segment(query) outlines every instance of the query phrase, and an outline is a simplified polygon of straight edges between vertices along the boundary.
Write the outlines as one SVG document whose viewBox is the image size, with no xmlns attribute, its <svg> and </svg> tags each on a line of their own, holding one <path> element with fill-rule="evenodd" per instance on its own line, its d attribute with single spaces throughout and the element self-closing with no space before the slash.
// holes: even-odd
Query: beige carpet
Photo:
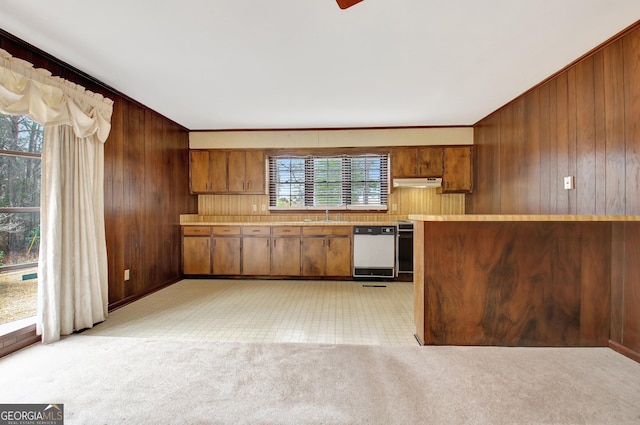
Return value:
<svg viewBox="0 0 640 425">
<path fill-rule="evenodd" d="M 456 424 L 640 424 L 640 365 L 606 348 L 581 349 L 466 347 L 392 347 L 341 345 L 228 343 L 205 341 L 179 341 L 73 335 L 51 345 L 36 345 L 0 359 L 0 403 L 64 403 L 67 424 Z"/>
</svg>

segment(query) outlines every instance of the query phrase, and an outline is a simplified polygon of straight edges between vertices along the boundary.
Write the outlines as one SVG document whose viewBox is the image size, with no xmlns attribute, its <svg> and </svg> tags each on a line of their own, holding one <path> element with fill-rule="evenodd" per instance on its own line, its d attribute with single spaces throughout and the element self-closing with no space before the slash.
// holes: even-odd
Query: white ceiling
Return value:
<svg viewBox="0 0 640 425">
<path fill-rule="evenodd" d="M 0 0 L 0 27 L 98 79 L 190 129 L 334 128 L 471 125 L 640 19 L 640 0 L 366 0 L 344 11 L 332 0 L 121 0 L 99 1 L 67 0 Z"/>
</svg>

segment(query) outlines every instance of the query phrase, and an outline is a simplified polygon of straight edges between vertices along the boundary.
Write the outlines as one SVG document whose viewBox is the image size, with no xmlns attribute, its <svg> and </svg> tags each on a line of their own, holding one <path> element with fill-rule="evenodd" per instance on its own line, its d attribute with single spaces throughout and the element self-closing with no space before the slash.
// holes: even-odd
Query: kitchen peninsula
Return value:
<svg viewBox="0 0 640 425">
<path fill-rule="evenodd" d="M 616 257 L 624 241 L 611 237 L 621 222 L 634 227 L 640 225 L 640 216 L 611 215 L 607 216 L 575 215 L 409 215 L 415 223 L 414 252 L 414 313 L 416 336 L 421 344 L 432 345 L 563 346 L 608 346 L 612 316 L 611 300 L 619 295 L 612 292 L 612 280 L 624 278 L 617 275 Z"/>
</svg>

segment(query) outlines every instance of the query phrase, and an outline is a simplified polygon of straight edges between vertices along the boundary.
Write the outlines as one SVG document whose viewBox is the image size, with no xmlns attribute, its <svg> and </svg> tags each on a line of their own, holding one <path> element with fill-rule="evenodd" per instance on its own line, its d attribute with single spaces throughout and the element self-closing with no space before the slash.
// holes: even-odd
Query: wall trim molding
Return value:
<svg viewBox="0 0 640 425">
<path fill-rule="evenodd" d="M 639 363 L 640 363 L 640 353 L 634 351 L 616 342 L 609 340 L 609 347 L 615 351 Z"/>
<path fill-rule="evenodd" d="M 41 341 L 41 337 L 36 334 L 36 325 L 34 323 L 0 336 L 0 357 L 2 357 L 17 351 L 28 346 Z"/>
<path fill-rule="evenodd" d="M 180 276 L 135 294 L 109 304 L 108 309 L 109 313 L 110 313 L 124 306 L 140 299 L 146 296 L 165 288 L 178 282 L 184 279 L 184 276 Z"/>
</svg>

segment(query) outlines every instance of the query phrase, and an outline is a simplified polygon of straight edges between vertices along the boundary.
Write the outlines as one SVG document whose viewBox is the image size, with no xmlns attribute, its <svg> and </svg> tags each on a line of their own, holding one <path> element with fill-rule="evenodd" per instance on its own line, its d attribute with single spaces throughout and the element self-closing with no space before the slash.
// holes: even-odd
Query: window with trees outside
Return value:
<svg viewBox="0 0 640 425">
<path fill-rule="evenodd" d="M 344 154 L 331 156 L 312 155 L 300 156 L 270 156 L 269 161 L 269 189 L 271 209 L 373 209 L 377 210 L 386 209 L 388 190 L 388 155 L 373 154 L 351 155 Z"/>
<path fill-rule="evenodd" d="M 44 134 L 44 127 L 25 116 L 0 114 L 0 324 L 35 316 L 37 291 L 37 266 L 39 250 L 41 166 L 41 156 Z"/>
</svg>

